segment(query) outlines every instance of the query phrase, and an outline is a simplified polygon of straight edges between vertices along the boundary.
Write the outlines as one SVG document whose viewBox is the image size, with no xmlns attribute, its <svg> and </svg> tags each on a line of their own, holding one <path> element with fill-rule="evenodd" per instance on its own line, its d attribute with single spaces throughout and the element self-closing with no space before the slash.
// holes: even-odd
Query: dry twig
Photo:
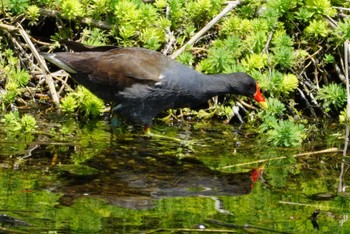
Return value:
<svg viewBox="0 0 350 234">
<path fill-rule="evenodd" d="M 183 46 L 178 50 L 173 53 L 170 57 L 173 59 L 174 59 L 178 56 L 183 52 L 185 51 L 187 47 L 192 46 L 197 40 L 223 17 L 235 7 L 240 3 L 240 0 L 236 0 L 236 1 L 229 2 L 226 8 L 223 10 L 213 19 L 204 27 L 195 35 Z"/>
<path fill-rule="evenodd" d="M 56 91 L 55 86 L 55 85 L 49 71 L 45 61 L 39 54 L 39 53 L 34 45 L 31 40 L 29 36 L 19 23 L 18 25 L 17 23 L 17 27 L 10 25 L 0 23 L 0 29 L 4 30 L 11 33 L 11 34 L 18 33 L 19 33 L 31 51 L 33 55 L 37 61 L 42 71 L 42 72 L 45 76 L 47 85 L 48 85 L 52 98 L 53 102 L 57 105 L 59 104 L 59 97 Z M 14 43 L 17 45 L 21 52 L 24 52 L 23 48 L 17 43 Z"/>
<path fill-rule="evenodd" d="M 283 156 L 279 157 L 266 159 L 263 159 L 249 162 L 237 164 L 226 166 L 221 167 L 220 169 L 226 169 L 236 167 L 262 163 L 270 161 L 279 160 L 284 159 L 289 157 L 287 156 Z M 297 154 L 296 154 L 290 157 L 295 157 L 308 156 L 321 154 L 330 153 L 334 153 L 343 152 L 337 148 L 331 148 L 327 149 L 318 151 L 308 152 Z"/>
</svg>

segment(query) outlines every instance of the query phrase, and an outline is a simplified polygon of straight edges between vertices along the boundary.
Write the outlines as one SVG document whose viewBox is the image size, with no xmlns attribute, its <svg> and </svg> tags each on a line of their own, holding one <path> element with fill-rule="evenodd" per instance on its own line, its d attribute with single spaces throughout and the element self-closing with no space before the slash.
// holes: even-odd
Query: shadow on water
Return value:
<svg viewBox="0 0 350 234">
<path fill-rule="evenodd" d="M 327 125 L 319 135 L 299 149 L 276 148 L 268 146 L 262 137 L 251 130 L 229 125 L 215 124 L 172 127 L 157 124 L 155 131 L 161 134 L 182 139 L 183 143 L 167 139 L 147 138 L 130 130 L 111 134 L 109 126 L 104 122 L 81 126 L 73 121 L 49 128 L 62 134 L 62 138 L 47 133 L 34 136 L 28 141 L 9 137 L 4 133 L 0 133 L 4 138 L 0 142 L 0 225 L 0 232 L 17 233 L 146 233 L 193 232 L 204 229 L 209 232 L 307 233 L 320 232 L 337 233 L 350 231 L 347 216 L 350 211 L 350 197 L 346 191 L 338 191 L 339 173 L 339 164 L 343 165 L 342 184 L 345 188 L 349 177 L 347 172 L 348 160 L 336 152 L 295 157 L 299 153 L 333 147 L 341 148 L 342 142 L 340 130 L 332 125 Z"/>
</svg>

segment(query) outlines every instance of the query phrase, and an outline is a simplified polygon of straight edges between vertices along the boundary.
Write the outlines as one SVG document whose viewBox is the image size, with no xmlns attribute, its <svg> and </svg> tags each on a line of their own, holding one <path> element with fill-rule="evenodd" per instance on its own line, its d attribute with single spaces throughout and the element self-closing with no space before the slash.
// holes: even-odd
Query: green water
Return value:
<svg viewBox="0 0 350 234">
<path fill-rule="evenodd" d="M 74 120 L 63 120 L 57 125 L 54 121 L 41 124 L 40 133 L 29 137 L 11 136 L 0 132 L 0 214 L 1 232 L 16 233 L 193 233 L 200 229 L 213 232 L 236 233 L 349 233 L 350 198 L 347 191 L 349 158 L 337 152 L 308 155 L 296 155 L 301 153 L 317 151 L 335 147 L 342 150 L 344 127 L 330 124 L 315 124 L 315 134 L 304 143 L 303 147 L 291 149 L 268 146 L 263 135 L 254 134 L 255 125 L 250 129 L 243 126 L 216 123 L 168 126 L 161 124 L 155 124 L 154 132 L 181 139 L 146 138 L 136 130 L 131 129 L 111 131 L 109 125 L 104 121 L 82 124 Z M 319 209 L 317 218 L 309 218 Z"/>
</svg>

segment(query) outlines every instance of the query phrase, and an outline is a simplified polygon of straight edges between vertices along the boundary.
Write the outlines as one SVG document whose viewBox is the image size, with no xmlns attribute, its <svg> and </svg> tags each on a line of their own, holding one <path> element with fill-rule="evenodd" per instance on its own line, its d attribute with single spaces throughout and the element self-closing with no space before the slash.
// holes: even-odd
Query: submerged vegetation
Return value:
<svg viewBox="0 0 350 234">
<path fill-rule="evenodd" d="M 245 112 L 247 121 L 258 121 L 260 126 L 257 131 L 268 136 L 266 140 L 276 146 L 298 146 L 307 138 L 308 130 L 306 117 L 317 118 L 337 117 L 344 112 L 346 100 L 343 53 L 343 42 L 350 38 L 350 19 L 347 15 L 350 5 L 347 1 L 325 0 L 316 1 L 278 0 L 257 1 L 247 0 L 241 2 L 206 33 L 176 59 L 204 73 L 226 73 L 244 71 L 256 78 L 263 92 L 268 98 L 269 109 L 265 110 L 257 110 L 245 98 L 236 99 L 229 97 L 211 100 L 207 109 L 199 111 L 184 109 L 179 115 L 195 117 L 198 121 L 207 121 L 212 118 L 228 121 L 235 118 L 232 106 L 238 106 L 241 113 Z M 103 102 L 81 87 L 77 87 L 61 72 L 51 73 L 52 80 L 47 78 L 47 71 L 35 55 L 35 51 L 57 51 L 65 49 L 58 42 L 62 39 L 77 40 L 90 45 L 114 44 L 122 47 L 127 46 L 143 47 L 160 51 L 167 55 L 171 55 L 188 41 L 211 20 L 225 8 L 227 3 L 223 0 L 156 0 L 152 2 L 137 0 L 128 1 L 122 0 L 69 1 L 63 0 L 50 1 L 10 0 L 2 0 L 1 5 L 0 38 L 0 95 L 1 111 L 5 114 L 2 121 L 16 125 L 13 130 L 24 131 L 36 129 L 24 123 L 25 116 L 10 117 L 7 113 L 16 108 L 40 107 L 45 108 L 54 104 L 65 113 L 69 115 L 82 114 L 86 119 L 99 118 L 106 111 Z M 33 48 L 23 36 L 28 35 L 34 43 Z M 172 116 L 177 116 L 177 112 L 171 111 Z M 49 67 L 52 72 L 57 68 Z"/>
</svg>

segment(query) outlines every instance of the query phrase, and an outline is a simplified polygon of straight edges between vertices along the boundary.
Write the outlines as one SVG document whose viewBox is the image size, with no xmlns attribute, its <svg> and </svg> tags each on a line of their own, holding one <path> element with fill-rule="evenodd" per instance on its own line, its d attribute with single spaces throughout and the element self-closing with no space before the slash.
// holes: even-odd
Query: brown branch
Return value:
<svg viewBox="0 0 350 234">
<path fill-rule="evenodd" d="M 197 33 L 184 45 L 178 50 L 173 53 L 170 57 L 173 59 L 174 59 L 178 56 L 183 52 L 185 51 L 187 47 L 191 46 L 206 32 L 212 27 L 223 17 L 235 7 L 240 3 L 240 0 L 236 0 L 236 1 L 229 2 L 226 8 L 223 10 L 213 19 L 203 28 Z"/>
<path fill-rule="evenodd" d="M 236 167 L 262 163 L 275 160 L 279 160 L 284 159 L 289 157 L 287 156 L 283 156 L 279 157 L 266 159 L 262 159 L 260 160 L 243 163 L 236 164 L 227 166 L 220 167 L 220 169 L 224 169 Z M 329 153 L 335 153 L 342 152 L 342 150 L 340 150 L 337 148 L 331 148 L 327 149 L 318 151 L 308 152 L 293 155 L 290 157 L 298 157 L 315 155 Z"/>
<path fill-rule="evenodd" d="M 17 27 L 11 25 L 0 23 L 0 29 L 1 29 L 8 32 L 12 34 L 19 33 L 31 51 L 34 57 L 37 61 L 39 66 L 45 75 L 47 85 L 48 85 L 52 98 L 53 102 L 57 105 L 59 104 L 59 97 L 56 91 L 54 83 L 47 66 L 45 61 L 39 54 L 39 53 L 34 45 L 31 40 L 31 39 L 27 33 L 18 22 Z M 16 40 L 15 39 L 16 44 L 22 53 L 24 52 L 23 48 L 18 44 Z M 29 57 L 26 53 L 25 57 L 29 58 Z"/>
</svg>

